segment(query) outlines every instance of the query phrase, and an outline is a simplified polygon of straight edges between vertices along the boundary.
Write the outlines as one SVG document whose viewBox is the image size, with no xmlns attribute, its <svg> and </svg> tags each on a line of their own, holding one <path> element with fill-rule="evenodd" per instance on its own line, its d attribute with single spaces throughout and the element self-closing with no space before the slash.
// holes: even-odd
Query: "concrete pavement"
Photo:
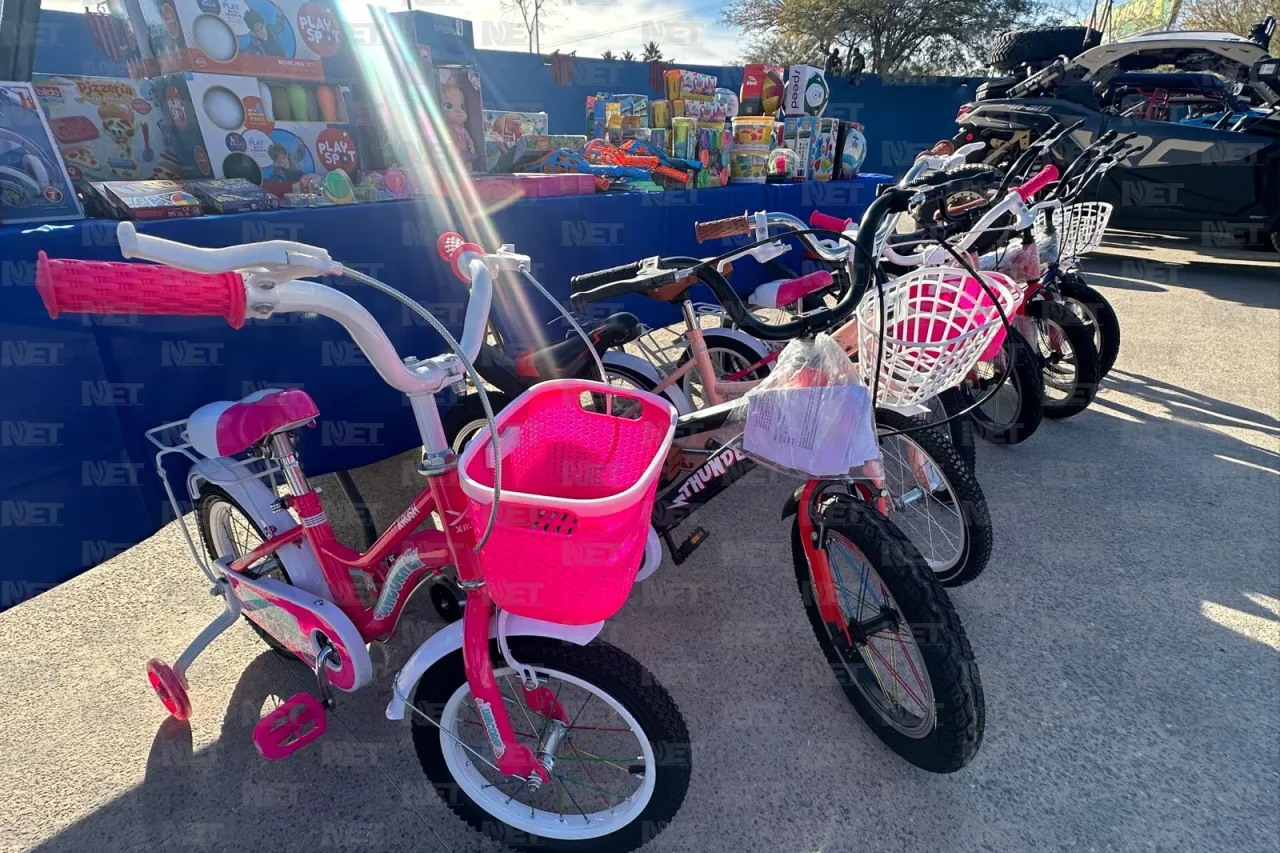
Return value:
<svg viewBox="0 0 1280 853">
<path fill-rule="evenodd" d="M 607 637 L 646 663 L 673 692 L 694 738 L 695 775 L 683 810 L 646 851 L 837 853 L 915 851 L 1270 851 L 1280 847 L 1280 272 L 1274 255 L 1202 253 L 1121 236 L 1086 266 L 1118 311 L 1125 334 L 1117 367 L 1090 411 L 1063 423 L 1046 422 L 1025 445 L 978 448 L 978 475 L 990 503 L 997 545 L 990 566 L 976 582 L 952 593 L 978 657 L 987 700 L 986 741 L 973 764 L 942 778 L 911 768 L 883 747 L 849 707 L 821 659 L 797 596 L 780 506 L 791 484 L 759 470 L 699 515 L 712 537 L 688 564 L 663 566 L 606 628 Z M 412 750 L 407 726 L 383 719 L 390 674 L 438 624 L 425 596 L 417 597 L 399 638 L 375 656 L 381 670 L 373 688 L 343 698 L 324 739 L 283 763 L 259 760 L 249 734 L 263 708 L 308 686 L 309 672 L 272 654 L 246 626 L 227 631 L 189 673 L 194 711 L 189 725 L 169 720 L 146 686 L 143 667 L 150 656 L 172 660 L 217 611 L 172 524 L 138 547 L 0 617 L 0 851 L 460 851 L 496 850 L 453 816 L 427 785 Z M 354 473 L 384 526 L 418 481 L 402 457 Z M 353 529 L 334 487 L 329 515 Z"/>
</svg>

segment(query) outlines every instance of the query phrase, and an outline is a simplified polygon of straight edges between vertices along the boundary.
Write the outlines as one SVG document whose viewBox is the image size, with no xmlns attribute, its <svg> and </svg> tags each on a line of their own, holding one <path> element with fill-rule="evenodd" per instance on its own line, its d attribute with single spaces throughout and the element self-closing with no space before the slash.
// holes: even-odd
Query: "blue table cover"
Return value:
<svg viewBox="0 0 1280 853">
<path fill-rule="evenodd" d="M 406 399 L 380 381 L 339 325 L 329 319 L 291 315 L 247 323 L 239 332 L 217 319 L 68 315 L 50 321 L 34 288 L 35 259 L 41 249 L 54 258 L 120 260 L 113 221 L 92 220 L 60 226 L 0 228 L 0 554 L 0 610 L 14 605 L 130 547 L 172 519 L 143 431 L 185 417 L 202 404 L 270 387 L 304 386 L 322 412 L 317 428 L 303 431 L 302 452 L 309 474 L 369 464 L 413 447 L 419 440 Z M 730 248 L 729 242 L 697 246 L 692 223 L 768 208 L 806 217 L 814 207 L 839 216 L 859 216 L 888 176 L 866 175 L 850 182 L 739 186 L 683 192 L 526 199 L 491 213 L 498 238 L 532 257 L 537 279 L 557 298 L 567 298 L 569 276 L 653 255 L 713 255 Z M 460 331 L 467 290 L 435 253 L 437 236 L 450 229 L 476 238 L 464 223 L 433 220 L 426 203 L 408 201 L 235 216 L 214 216 L 140 224 L 141 231 L 210 248 L 266 239 L 291 239 L 324 247 L 337 260 L 385 281 L 421 301 L 455 333 Z M 365 305 L 381 323 L 401 355 L 429 356 L 443 351 L 444 344 L 426 324 L 385 296 L 345 280 L 331 281 Z M 495 323 L 512 346 L 524 346 L 554 312 L 534 294 L 507 295 Z M 635 296 L 608 308 L 631 310 L 653 326 L 673 322 L 677 309 Z M 181 495 L 181 478 L 171 477 Z"/>
</svg>

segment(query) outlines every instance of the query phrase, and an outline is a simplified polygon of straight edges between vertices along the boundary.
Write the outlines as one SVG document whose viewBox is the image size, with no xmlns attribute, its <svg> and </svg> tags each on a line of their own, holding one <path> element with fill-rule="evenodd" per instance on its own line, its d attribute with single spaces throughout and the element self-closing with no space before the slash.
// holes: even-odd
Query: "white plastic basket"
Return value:
<svg viewBox="0 0 1280 853">
<path fill-rule="evenodd" d="M 1074 204 L 1056 208 L 1051 211 L 1053 225 L 1057 235 L 1059 257 L 1050 260 L 1058 261 L 1081 257 L 1101 246 L 1114 205 L 1104 202 L 1079 202 Z M 1034 233 L 1038 243 L 1048 237 L 1044 213 L 1037 218 Z"/>
<path fill-rule="evenodd" d="M 945 267 L 929 267 L 911 272 L 888 283 L 884 289 L 885 332 L 881 346 L 881 297 L 873 286 L 857 308 L 859 372 L 866 386 L 874 387 L 879 362 L 877 405 L 910 406 L 926 401 L 947 388 L 958 385 L 980 359 L 1004 339 L 1004 327 L 1000 312 L 986 290 L 996 297 L 1006 316 L 1012 317 L 1022 298 L 1022 291 L 1014 281 L 1002 273 L 984 272 L 980 274 L 987 289 L 964 270 Z"/>
</svg>

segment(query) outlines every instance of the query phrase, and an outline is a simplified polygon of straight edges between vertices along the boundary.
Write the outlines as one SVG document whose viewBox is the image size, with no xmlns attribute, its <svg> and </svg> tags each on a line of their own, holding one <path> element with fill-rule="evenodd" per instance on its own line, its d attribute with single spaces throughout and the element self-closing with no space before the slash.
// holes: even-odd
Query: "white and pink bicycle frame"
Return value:
<svg viewBox="0 0 1280 853">
<path fill-rule="evenodd" d="M 203 457 L 188 438 L 187 422 L 174 422 L 149 431 L 166 491 L 178 506 L 161 466 L 164 456 L 178 454 L 193 462 L 186 488 L 193 499 L 204 480 L 229 492 L 267 535 L 250 553 L 207 564 L 184 522 L 181 530 L 197 562 L 224 601 L 225 609 L 187 648 L 172 667 L 157 660 L 149 667 L 150 682 L 173 715 L 183 719 L 190 713 L 185 674 L 198 655 L 243 613 L 314 668 L 324 705 L 302 692 L 263 720 L 255 731 L 255 743 L 266 758 L 282 758 L 324 733 L 324 709 L 332 705 L 331 687 L 348 693 L 368 684 L 374 672 L 367 645 L 390 639 L 412 593 L 448 566 L 456 567 L 459 585 L 468 591 L 463 619 L 438 631 L 412 654 L 395 680 L 387 718 L 402 719 L 417 680 L 437 661 L 461 648 L 469 687 L 488 736 L 497 770 L 535 783 L 548 781 L 547 770 L 527 745 L 517 743 L 490 659 L 490 639 L 496 637 L 507 664 L 520 673 L 528 706 L 553 719 L 564 714 L 546 687 L 539 687 L 534 673 L 511 656 L 506 638 L 519 635 L 546 636 L 584 645 L 598 634 L 604 624 L 560 625 L 497 611 L 489 597 L 453 455 L 443 432 L 433 394 L 466 378 L 461 359 L 451 354 L 425 360 L 401 359 L 375 319 L 358 303 L 338 290 L 300 278 L 345 272 L 323 249 L 282 240 L 207 250 L 136 233 L 131 223 L 121 222 L 117 232 L 124 257 L 151 260 L 198 276 L 168 270 L 163 295 L 142 292 L 134 281 L 144 266 L 41 259 L 41 294 L 50 310 L 225 316 L 234 326 L 280 313 L 313 312 L 336 320 L 347 330 L 383 380 L 408 396 L 422 438 L 426 487 L 367 552 L 360 554 L 337 541 L 317 496 L 302 471 L 287 429 L 269 435 L 270 458 Z M 473 359 L 484 336 L 496 271 L 530 264 L 507 247 L 492 255 L 457 239 L 451 258 L 455 272 L 472 286 L 460 348 Z M 273 554 L 283 563 L 291 583 L 253 574 L 252 569 Z M 371 577 L 376 601 L 367 606 L 353 578 L 353 571 Z M 433 512 L 440 514 L 444 530 L 412 531 Z M 109 301 L 92 284 L 113 277 Z M 282 474 L 290 493 L 278 498 L 275 475 Z M 94 268 L 82 280 L 75 275 L 87 264 Z"/>
</svg>

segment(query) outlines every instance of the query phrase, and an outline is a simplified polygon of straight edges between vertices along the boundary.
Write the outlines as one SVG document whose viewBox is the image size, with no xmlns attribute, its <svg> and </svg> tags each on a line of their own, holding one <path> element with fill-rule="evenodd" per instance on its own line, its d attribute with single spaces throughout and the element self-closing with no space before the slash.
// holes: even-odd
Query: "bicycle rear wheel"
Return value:
<svg viewBox="0 0 1280 853">
<path fill-rule="evenodd" d="M 802 543 L 798 520 L 792 525 L 793 560 L 802 599 L 816 638 L 847 698 L 876 734 L 892 750 L 911 763 L 931 772 L 946 773 L 961 769 L 976 755 L 984 735 L 985 715 L 982 685 L 973 653 L 951 601 L 911 542 L 886 518 L 846 495 L 834 498 L 822 508 L 824 541 L 819 545 L 827 554 L 835 589 L 819 590 Z M 825 622 L 817 604 L 819 595 L 834 596 L 842 624 Z M 917 636 L 929 636 L 929 643 L 916 643 Z"/>
</svg>

